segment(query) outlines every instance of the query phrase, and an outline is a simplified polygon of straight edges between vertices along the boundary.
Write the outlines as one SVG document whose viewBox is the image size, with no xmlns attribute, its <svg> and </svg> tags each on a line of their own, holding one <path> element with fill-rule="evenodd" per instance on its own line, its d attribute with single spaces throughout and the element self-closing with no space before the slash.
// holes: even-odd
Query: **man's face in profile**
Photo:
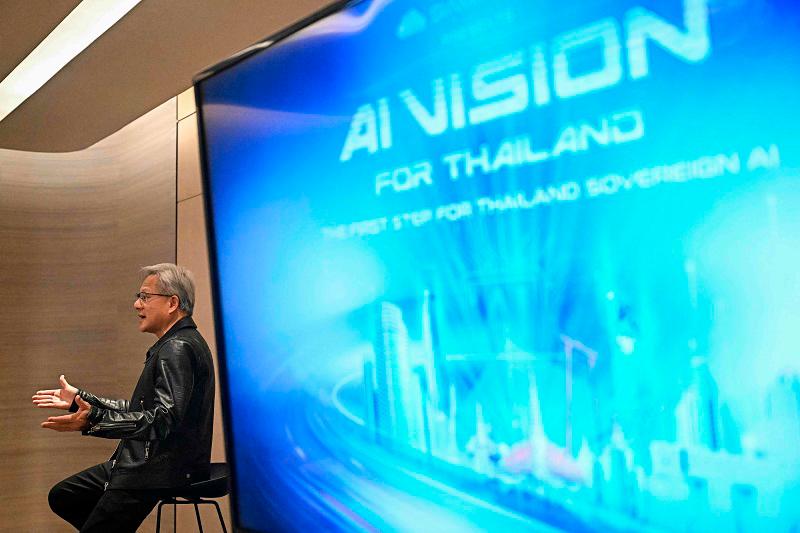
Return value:
<svg viewBox="0 0 800 533">
<path fill-rule="evenodd" d="M 142 332 L 152 333 L 158 335 L 163 334 L 167 326 L 169 325 L 172 318 L 169 311 L 172 298 L 169 296 L 158 295 L 163 293 L 159 286 L 157 276 L 151 275 L 144 279 L 139 290 L 140 294 L 144 293 L 143 297 L 139 298 L 133 303 L 139 320 L 138 329 Z"/>
</svg>

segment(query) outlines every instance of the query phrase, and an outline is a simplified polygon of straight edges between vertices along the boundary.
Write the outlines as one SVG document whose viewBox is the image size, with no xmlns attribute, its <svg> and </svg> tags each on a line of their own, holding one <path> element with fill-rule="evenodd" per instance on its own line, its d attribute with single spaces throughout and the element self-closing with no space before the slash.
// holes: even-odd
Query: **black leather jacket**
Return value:
<svg viewBox="0 0 800 533">
<path fill-rule="evenodd" d="M 83 434 L 106 438 L 122 439 L 112 458 L 112 472 L 107 488 L 142 489 L 169 488 L 208 478 L 211 451 L 215 384 L 212 357 L 207 344 L 197 330 L 194 321 L 188 316 L 179 321 L 148 350 L 143 370 L 130 401 L 100 398 L 80 388 L 79 395 L 92 406 L 89 416 L 90 427 Z"/>
</svg>

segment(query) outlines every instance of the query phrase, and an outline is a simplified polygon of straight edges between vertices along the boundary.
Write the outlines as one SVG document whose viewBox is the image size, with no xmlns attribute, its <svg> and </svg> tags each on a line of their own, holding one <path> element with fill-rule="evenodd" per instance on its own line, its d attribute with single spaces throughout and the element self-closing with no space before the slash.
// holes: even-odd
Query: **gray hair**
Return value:
<svg viewBox="0 0 800 533">
<path fill-rule="evenodd" d="M 187 268 L 171 263 L 161 263 L 159 264 L 143 267 L 139 270 L 144 274 L 144 278 L 154 275 L 158 278 L 158 290 L 165 294 L 176 295 L 179 299 L 179 308 L 189 316 L 193 314 L 195 291 L 194 275 Z"/>
</svg>

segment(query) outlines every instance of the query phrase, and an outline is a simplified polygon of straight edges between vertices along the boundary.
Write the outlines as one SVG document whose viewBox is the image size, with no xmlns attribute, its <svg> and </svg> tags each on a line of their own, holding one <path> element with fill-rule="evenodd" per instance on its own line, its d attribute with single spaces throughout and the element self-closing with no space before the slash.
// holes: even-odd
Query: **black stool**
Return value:
<svg viewBox="0 0 800 533">
<path fill-rule="evenodd" d="M 229 494 L 229 469 L 227 463 L 211 463 L 210 479 L 194 483 L 186 487 L 181 487 L 165 493 L 161 496 L 161 500 L 158 505 L 157 516 L 157 526 L 156 533 L 160 532 L 162 506 L 171 503 L 174 507 L 174 516 L 173 527 L 176 532 L 177 505 L 194 505 L 199 531 L 203 533 L 203 529 L 198 506 L 203 505 L 214 505 L 224 533 L 227 531 L 218 503 L 210 498 L 219 498 Z"/>
</svg>

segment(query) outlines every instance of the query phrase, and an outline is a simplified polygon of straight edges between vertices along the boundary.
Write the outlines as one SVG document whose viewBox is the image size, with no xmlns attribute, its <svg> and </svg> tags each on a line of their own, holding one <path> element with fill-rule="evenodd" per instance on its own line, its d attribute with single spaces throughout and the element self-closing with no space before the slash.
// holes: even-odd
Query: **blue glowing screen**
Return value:
<svg viewBox="0 0 800 533">
<path fill-rule="evenodd" d="M 198 83 L 224 369 L 237 521 L 250 530 L 479 531 L 798 531 L 800 519 L 800 5 L 788 0 L 662 0 L 600 1 L 494 0 L 390 1 L 356 2 Z"/>
</svg>

